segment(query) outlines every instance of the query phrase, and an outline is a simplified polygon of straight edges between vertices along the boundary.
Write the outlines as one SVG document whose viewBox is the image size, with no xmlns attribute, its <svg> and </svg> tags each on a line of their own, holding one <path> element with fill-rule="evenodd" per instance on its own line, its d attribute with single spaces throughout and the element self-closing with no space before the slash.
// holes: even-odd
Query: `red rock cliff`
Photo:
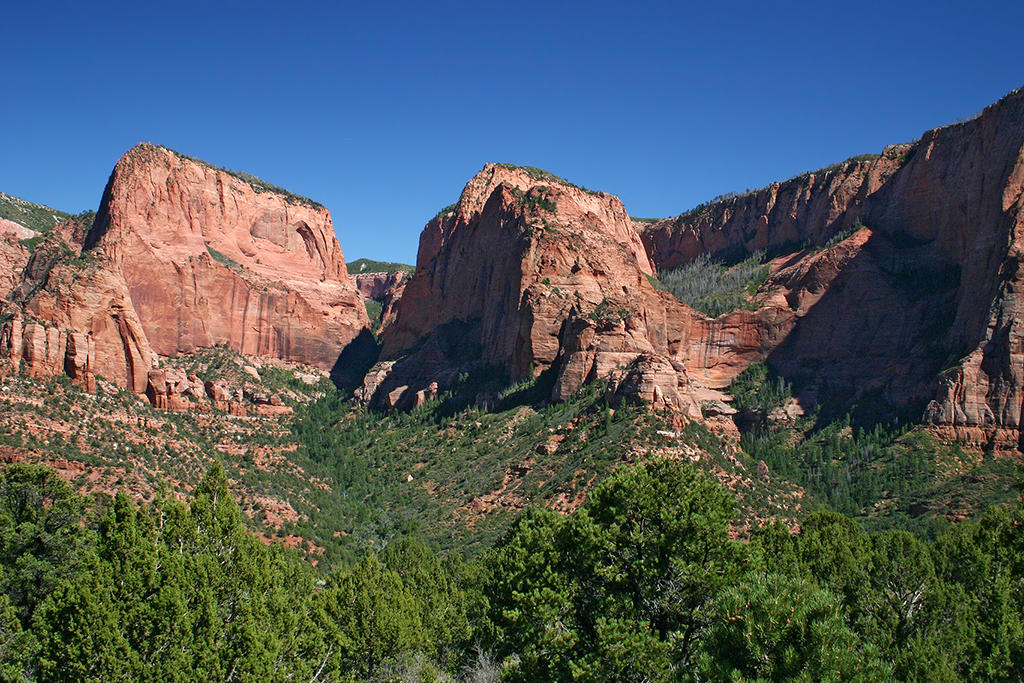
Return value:
<svg viewBox="0 0 1024 683">
<path fill-rule="evenodd" d="M 128 152 L 115 167 L 96 218 L 87 232 L 72 221 L 56 229 L 23 266 L 24 250 L 0 248 L 0 260 L 12 262 L 4 308 L 11 314 L 0 332 L 0 355 L 21 363 L 33 374 L 50 375 L 65 372 L 88 386 L 97 374 L 139 393 L 146 391 L 148 374 L 158 355 L 172 356 L 221 343 L 241 352 L 335 369 L 343 350 L 368 327 L 365 307 L 348 276 L 328 211 L 322 207 L 246 176 L 242 178 L 145 142 Z"/>
<path fill-rule="evenodd" d="M 737 312 L 713 322 L 650 285 L 651 264 L 621 202 L 611 195 L 583 190 L 540 171 L 489 164 L 468 184 L 457 205 L 430 221 L 422 234 L 416 270 L 399 304 L 395 321 L 383 334 L 382 360 L 364 383 L 363 397 L 374 404 L 398 407 L 415 403 L 452 380 L 463 364 L 476 362 L 503 367 L 513 381 L 531 378 L 550 368 L 558 375 L 552 397 L 563 400 L 591 377 L 626 371 L 631 392 L 655 403 L 689 411 L 698 410 L 691 391 L 695 385 L 725 386 L 743 366 L 758 357 L 762 337 L 771 334 L 768 321 L 774 313 Z"/>
<path fill-rule="evenodd" d="M 677 217 L 637 226 L 649 255 L 659 270 L 675 268 L 705 254 L 718 258 L 728 258 L 746 255 L 760 250 L 795 251 L 803 246 L 823 246 L 836 234 L 852 227 L 861 220 L 865 200 L 883 186 L 902 165 L 910 145 L 893 145 L 874 159 L 851 160 L 754 191 L 699 207 Z"/>
<path fill-rule="evenodd" d="M 1016 440 L 1024 408 L 1024 312 L 1020 298 L 1024 244 L 1024 91 L 1016 91 L 990 107 L 977 119 L 927 132 L 918 143 L 890 146 L 878 158 L 851 161 L 650 225 L 639 226 L 646 254 L 629 234 L 631 223 L 615 197 L 587 192 L 529 170 L 488 165 L 467 187 L 458 204 L 429 223 L 422 234 L 416 272 L 400 304 L 397 319 L 384 336 L 383 362 L 366 378 L 364 396 L 381 404 L 399 406 L 420 400 L 451 378 L 452 368 L 468 358 L 503 366 L 514 381 L 552 367 L 557 373 L 553 398 L 564 398 L 588 378 L 613 374 L 619 387 L 655 403 L 691 410 L 702 388 L 723 388 L 749 363 L 764 358 L 798 386 L 806 406 L 829 401 L 902 412 L 912 419 L 925 415 L 967 439 Z M 645 273 L 682 264 L 701 254 L 733 259 L 763 249 L 779 255 L 758 298 L 758 312 L 736 311 L 712 321 L 649 286 Z M 823 248 L 841 232 L 845 240 Z"/>
<path fill-rule="evenodd" d="M 143 142 L 120 159 L 110 179 L 95 223 L 85 242 L 85 250 L 105 253 L 123 274 L 134 306 L 153 351 L 161 355 L 173 355 L 223 343 L 242 353 L 279 358 L 331 369 L 342 351 L 368 324 L 364 307 L 349 278 L 328 210 L 318 205 L 166 150 Z"/>
<path fill-rule="evenodd" d="M 672 268 L 702 254 L 731 258 L 765 248 L 785 251 L 786 244 L 822 245 L 836 233 L 862 222 L 872 230 L 854 257 L 847 260 L 827 291 L 818 291 L 812 306 L 794 305 L 799 319 L 793 330 L 767 351 L 772 366 L 804 387 L 807 402 L 833 397 L 917 411 L 932 398 L 926 417 L 960 437 L 972 440 L 1016 440 L 1024 406 L 1024 311 L 1019 299 L 1021 254 L 1024 241 L 1021 195 L 1024 173 L 1024 90 L 1017 90 L 991 106 L 976 119 L 928 131 L 917 143 L 889 147 L 878 160 L 846 163 L 640 228 L 645 245 L 658 268 Z M 790 272 L 768 284 L 779 288 L 796 277 Z"/>
</svg>

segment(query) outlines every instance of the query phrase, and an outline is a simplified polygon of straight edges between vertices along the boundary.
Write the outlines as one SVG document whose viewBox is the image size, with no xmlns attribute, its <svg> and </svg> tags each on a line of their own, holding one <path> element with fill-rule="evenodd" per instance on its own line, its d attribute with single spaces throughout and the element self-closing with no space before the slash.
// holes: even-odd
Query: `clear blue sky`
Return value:
<svg viewBox="0 0 1024 683">
<path fill-rule="evenodd" d="M 325 204 L 332 212 L 345 257 L 414 262 L 420 229 L 435 212 L 456 199 L 465 183 L 489 160 L 541 167 L 583 186 L 620 195 L 632 216 L 672 216 L 721 193 L 753 188 L 919 136 L 924 130 L 970 116 L 1024 82 L 1024 3 L 1018 0 L 806 2 L 532 2 L 218 2 L 40 2 L 5 2 L 0 52 L 3 98 L 0 102 L 0 191 L 71 212 L 96 208 L 109 173 L 119 156 L 139 141 L 156 142 L 218 165 L 246 171 Z"/>
</svg>

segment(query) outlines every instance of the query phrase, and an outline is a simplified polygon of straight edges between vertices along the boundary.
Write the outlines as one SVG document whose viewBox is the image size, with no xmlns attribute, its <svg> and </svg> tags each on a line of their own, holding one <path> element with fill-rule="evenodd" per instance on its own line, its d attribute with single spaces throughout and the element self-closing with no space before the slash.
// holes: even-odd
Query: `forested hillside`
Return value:
<svg viewBox="0 0 1024 683">
<path fill-rule="evenodd" d="M 17 463 L 0 471 L 0 679 L 10 681 L 215 681 L 437 681 L 1019 681 L 1024 665 L 1024 539 L 1020 509 L 990 511 L 979 520 L 960 523 L 930 542 L 899 530 L 866 535 L 847 517 L 826 511 L 810 515 L 796 536 L 777 524 L 760 528 L 749 543 L 729 538 L 735 502 L 725 489 L 678 459 L 659 457 L 618 471 L 595 489 L 586 504 L 567 517 L 536 507 L 521 515 L 492 548 L 467 563 L 457 551 L 439 554 L 413 535 L 395 539 L 357 561 L 316 569 L 282 545 L 265 546 L 246 530 L 222 468 L 215 465 L 185 503 L 165 494 L 138 508 L 124 493 L 102 505 L 82 499 L 48 467 Z"/>
</svg>

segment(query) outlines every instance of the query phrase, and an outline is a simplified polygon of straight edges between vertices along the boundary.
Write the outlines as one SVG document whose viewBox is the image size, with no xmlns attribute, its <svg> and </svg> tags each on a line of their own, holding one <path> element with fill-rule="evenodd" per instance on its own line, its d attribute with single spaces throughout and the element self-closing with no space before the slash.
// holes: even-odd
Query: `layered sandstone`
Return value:
<svg viewBox="0 0 1024 683">
<path fill-rule="evenodd" d="M 0 261 L 8 318 L 0 332 L 0 353 L 38 375 L 68 374 L 89 387 L 97 373 L 137 393 L 146 392 L 157 356 L 172 356 L 219 344 L 248 355 L 276 358 L 336 370 L 343 350 L 367 330 L 368 321 L 362 301 L 347 274 L 329 213 L 323 207 L 247 176 L 234 175 L 151 144 L 139 144 L 117 163 L 94 221 L 83 215 L 57 226 L 28 260 L 25 250 L 8 239 L 0 246 Z M 176 396 L 161 389 L 151 395 Z"/>
<path fill-rule="evenodd" d="M 382 308 L 379 324 L 380 329 L 387 327 L 395 317 L 398 302 L 401 298 L 410 277 L 410 273 L 403 271 L 389 271 L 391 272 L 359 273 L 351 276 L 357 290 L 364 300 L 371 300 L 379 302 Z"/>
<path fill-rule="evenodd" d="M 1017 90 L 986 109 L 977 119 L 928 131 L 914 144 L 889 147 L 880 159 L 845 164 L 721 202 L 641 229 L 645 244 L 658 268 L 672 268 L 702 253 L 729 259 L 761 249 L 786 251 L 786 244 L 821 245 L 833 235 L 862 223 L 872 229 L 831 288 L 810 307 L 796 302 L 800 321 L 779 345 L 767 350 L 769 363 L 803 389 L 803 400 L 810 404 L 831 400 L 889 406 L 917 419 L 930 399 L 925 416 L 948 433 L 973 442 L 1009 441 L 1018 438 L 1024 394 L 1024 350 L 1019 265 L 1022 251 L 1022 187 L 1024 183 L 1024 91 Z M 769 286 L 782 287 L 786 282 L 776 278 Z"/>
<path fill-rule="evenodd" d="M 20 275 L 31 256 L 28 249 L 20 243 L 20 239 L 12 234 L 0 234 L 0 298 L 14 289 L 20 280 Z"/>
<path fill-rule="evenodd" d="M 221 343 L 244 354 L 277 358 L 332 369 L 344 348 L 368 325 L 365 309 L 347 274 L 328 210 L 320 206 L 144 142 L 131 150 L 116 164 L 92 230 L 86 238 L 84 249 L 105 252 L 123 274 L 133 304 L 154 352 L 170 356 Z"/>
<path fill-rule="evenodd" d="M 739 311 L 712 321 L 650 285 L 652 266 L 621 202 L 612 195 L 587 191 L 535 170 L 489 164 L 468 184 L 456 206 L 432 220 L 422 233 L 416 270 L 399 303 L 396 319 L 383 333 L 382 361 L 366 378 L 362 396 L 372 404 L 399 408 L 413 405 L 432 388 L 450 386 L 462 367 L 474 364 L 499 367 L 515 382 L 552 370 L 556 375 L 553 399 L 564 399 L 590 378 L 619 372 L 626 392 L 660 405 L 700 415 L 691 390 L 697 386 L 725 387 L 746 364 L 758 358 L 763 337 L 771 336 L 773 312 Z"/>
<path fill-rule="evenodd" d="M 719 259 L 738 259 L 757 251 L 792 252 L 804 247 L 823 247 L 837 234 L 852 228 L 861 222 L 866 200 L 881 188 L 902 166 L 912 145 L 892 145 L 876 158 L 866 155 L 754 191 L 705 205 L 674 218 L 637 225 L 648 254 L 659 270 L 674 269 L 704 254 Z"/>
<path fill-rule="evenodd" d="M 799 389 L 799 411 L 827 403 L 901 413 L 915 420 L 923 414 L 951 433 L 975 441 L 1016 439 L 1024 406 L 1024 343 L 1020 264 L 1024 250 L 1024 91 L 1015 91 L 970 121 L 930 131 L 917 143 L 888 147 L 879 157 L 856 159 L 650 225 L 632 224 L 615 197 L 585 191 L 533 170 L 490 165 L 470 182 L 457 204 L 429 223 L 422 234 L 417 267 L 384 340 L 383 362 L 367 378 L 363 390 L 366 400 L 391 407 L 411 406 L 432 382 L 446 387 L 462 368 L 476 363 L 503 368 L 513 382 L 550 370 L 556 374 L 552 398 L 562 400 L 591 378 L 610 376 L 614 391 L 695 414 L 700 403 L 717 404 L 717 395 L 748 363 L 764 359 Z M 771 275 L 756 297 L 757 311 L 734 311 L 713 321 L 650 286 L 646 275 L 683 264 L 702 254 L 729 261 L 762 250 L 773 256 Z M 644 250 L 632 236 L 639 231 Z"/>
<path fill-rule="evenodd" d="M 93 255 L 79 256 L 55 234 L 51 234 L 17 273 L 17 284 L 7 295 L 7 307 L 14 312 L 0 329 L 0 357 L 7 357 L 16 365 L 23 362 L 29 375 L 44 377 L 66 374 L 88 389 L 95 388 L 95 375 L 102 375 L 120 386 L 136 392 L 145 392 L 148 371 L 156 359 L 134 310 L 124 279 L 109 260 Z"/>
</svg>

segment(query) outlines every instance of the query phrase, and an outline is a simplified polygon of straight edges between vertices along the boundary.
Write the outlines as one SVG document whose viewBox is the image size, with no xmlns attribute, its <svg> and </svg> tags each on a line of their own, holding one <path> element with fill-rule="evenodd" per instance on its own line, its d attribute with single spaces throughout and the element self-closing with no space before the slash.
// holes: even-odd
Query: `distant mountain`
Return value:
<svg viewBox="0 0 1024 683">
<path fill-rule="evenodd" d="M 350 275 L 374 273 L 413 272 L 415 266 L 400 263 L 388 262 L 383 262 L 362 258 L 347 264 L 347 270 Z"/>
<path fill-rule="evenodd" d="M 37 232 L 47 232 L 63 221 L 71 217 L 71 214 L 43 205 L 37 204 L 0 192 L 0 218 L 17 223 L 24 227 Z"/>
</svg>

